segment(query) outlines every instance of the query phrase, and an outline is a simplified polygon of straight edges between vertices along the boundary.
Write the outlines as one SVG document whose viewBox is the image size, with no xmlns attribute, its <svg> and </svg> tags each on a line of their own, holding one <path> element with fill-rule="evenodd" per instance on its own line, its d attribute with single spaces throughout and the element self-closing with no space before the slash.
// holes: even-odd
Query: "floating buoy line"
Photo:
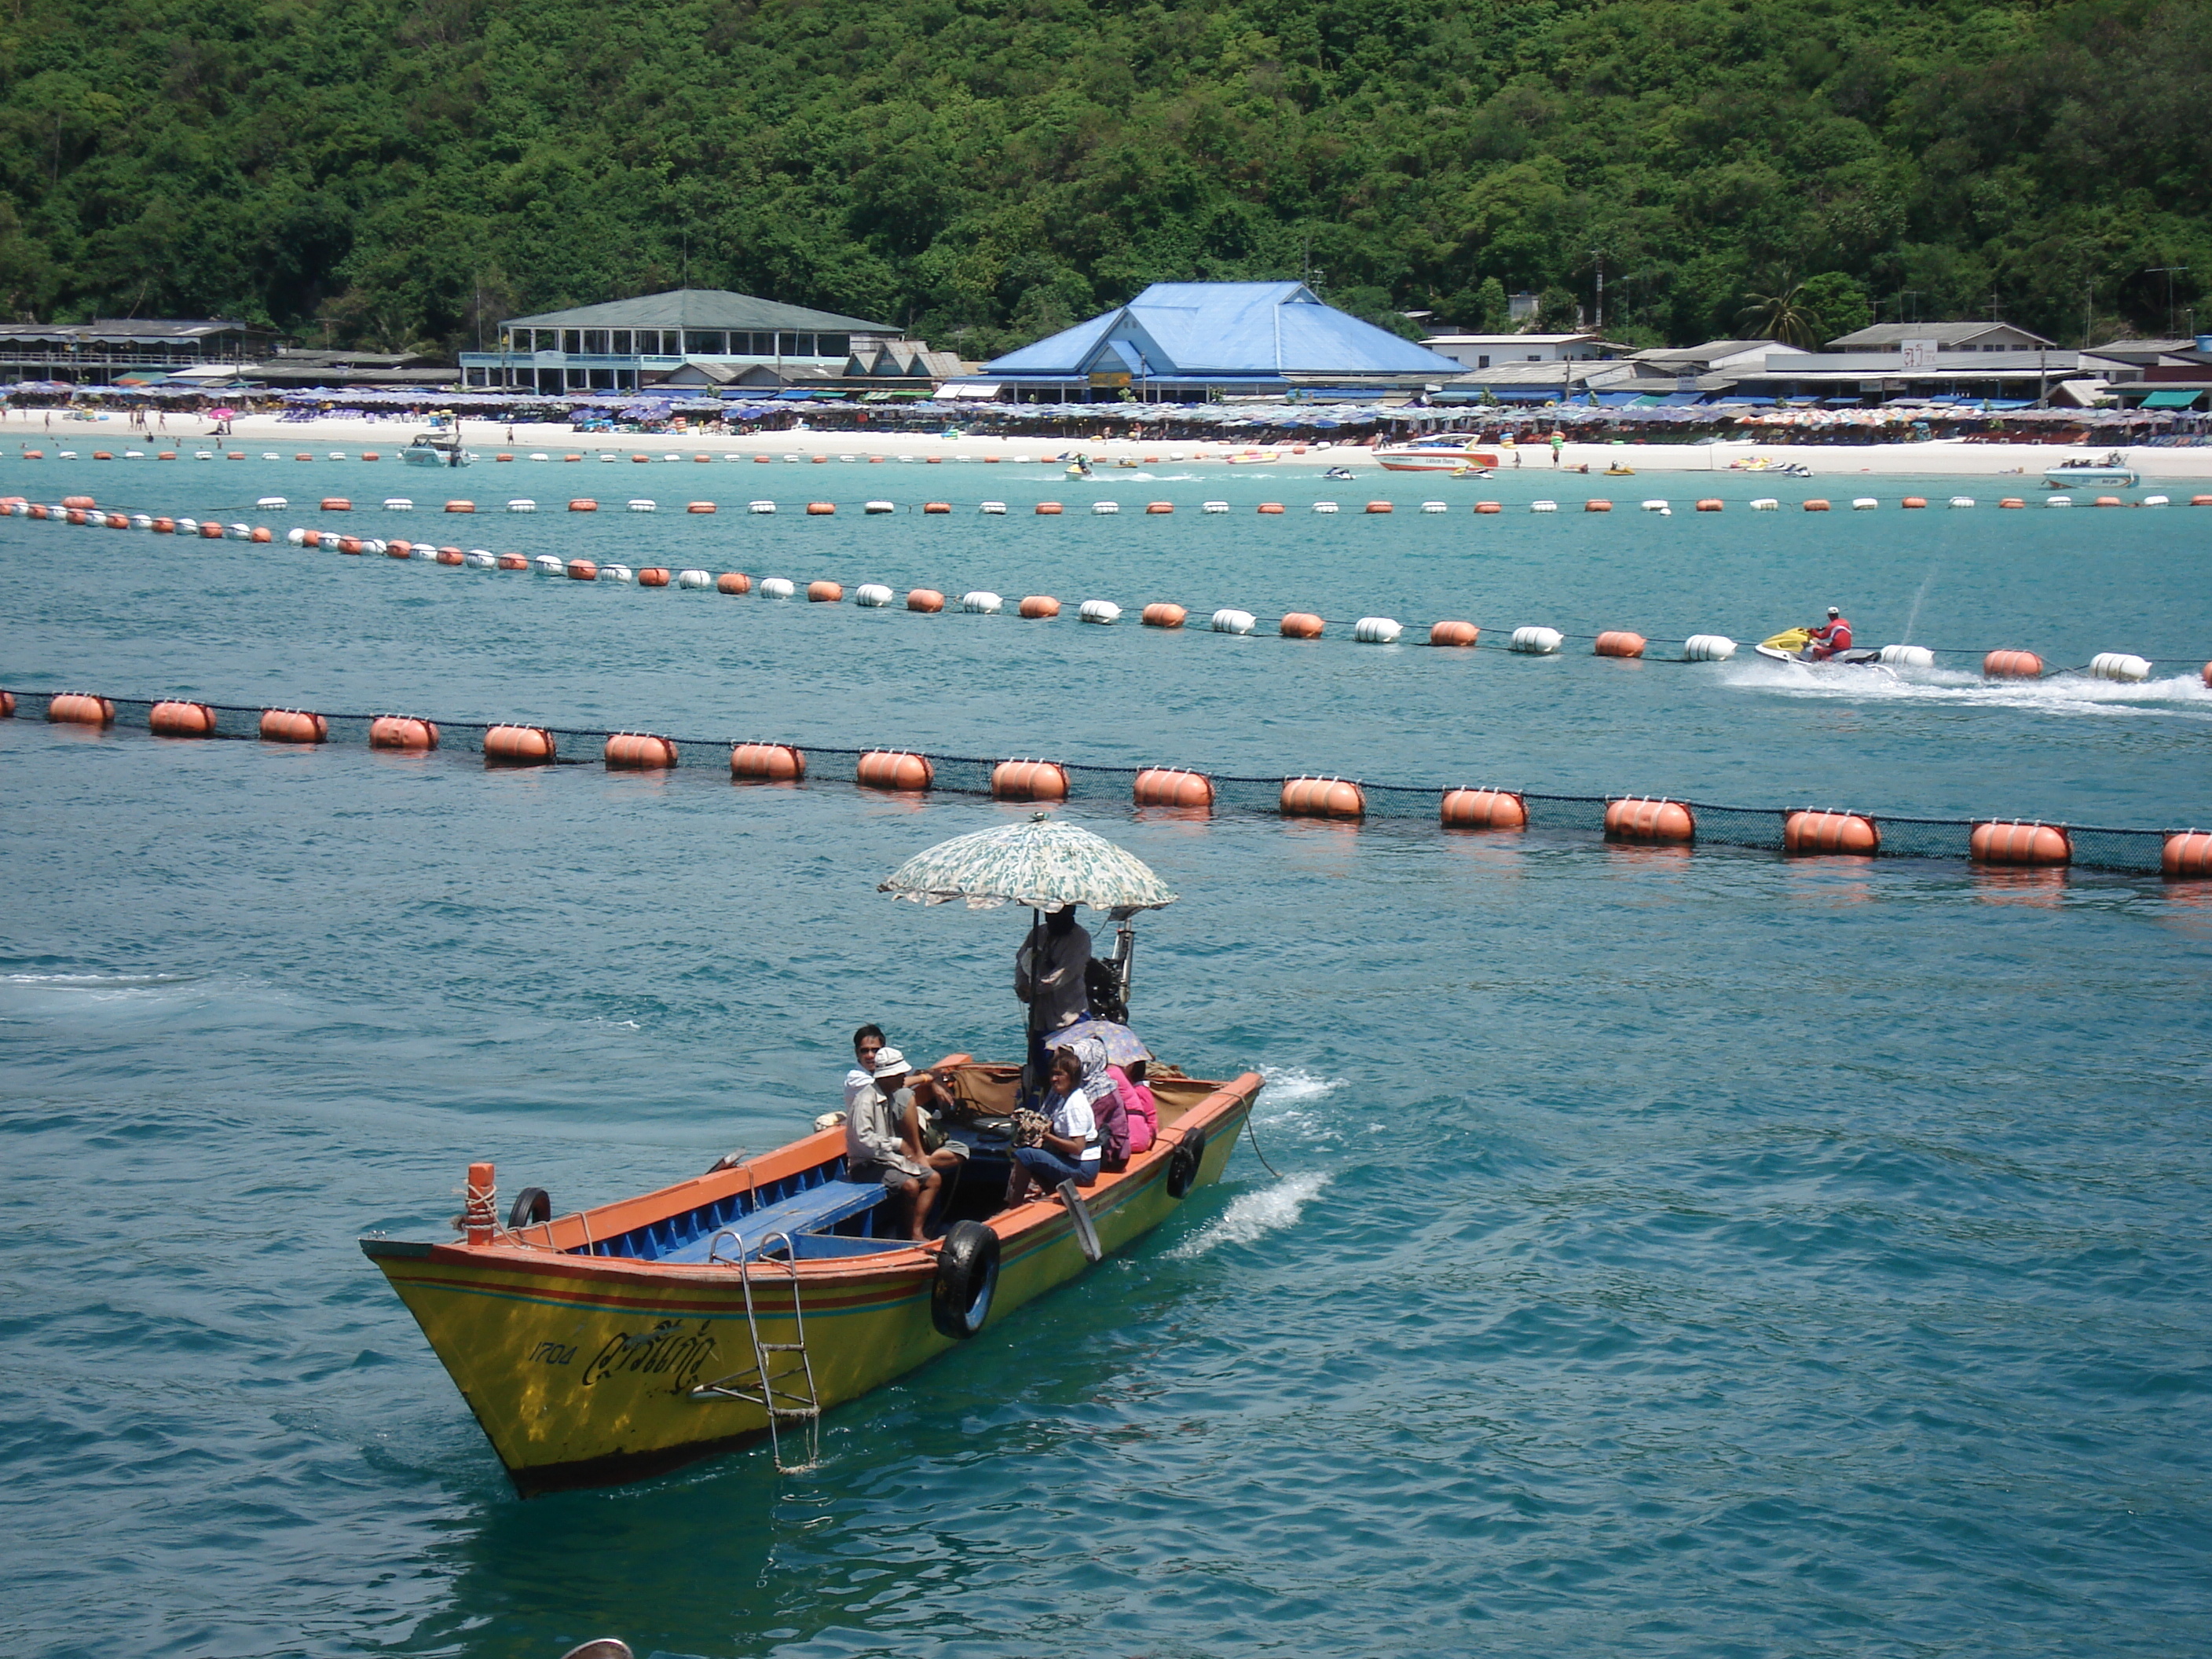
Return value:
<svg viewBox="0 0 2212 1659">
<path fill-rule="evenodd" d="M 164 740 L 236 739 L 304 747 L 356 741 L 372 749 L 426 756 L 434 750 L 477 755 L 488 769 L 589 764 L 611 770 L 661 775 L 703 768 L 737 784 L 791 787 L 828 782 L 909 796 L 940 793 L 1034 803 L 1081 801 L 1204 818 L 1220 812 L 1255 812 L 1352 826 L 1370 818 L 1426 818 L 1450 833 L 1491 834 L 1541 830 L 1593 834 L 1620 845 L 1684 852 L 1701 843 L 1761 848 L 1795 857 L 1913 857 L 1960 860 L 1998 869 L 2057 871 L 2071 866 L 2191 880 L 2212 878 L 2212 830 L 2118 829 L 2020 819 L 1933 819 L 1831 806 L 1740 807 L 1656 796 L 1553 794 L 1474 781 L 1453 784 L 1390 784 L 1316 773 L 1256 777 L 1182 765 L 1109 765 L 1028 757 L 956 757 L 889 746 L 857 750 L 753 737 L 701 739 L 657 732 L 456 720 L 402 713 L 356 714 L 67 691 L 0 690 L 0 720 L 23 718 L 104 731 L 136 726 Z"/>
<path fill-rule="evenodd" d="M 1592 657 L 1644 659 L 1654 644 L 1675 647 L 1680 662 L 1725 662 L 1738 656 L 1739 641 L 1718 632 L 1667 639 L 1620 629 L 1577 635 L 1536 623 L 1502 629 L 1466 619 L 1443 618 L 1423 626 L 1379 615 L 1344 621 L 1297 610 L 1272 619 L 1233 605 L 1212 610 L 1201 631 L 1306 641 L 1323 640 L 1333 628 L 1360 645 L 1400 645 L 1411 628 L 1416 642 L 1448 649 L 1477 649 L 1486 631 L 1516 655 L 1563 655 L 1568 641 L 1588 641 Z M 801 586 L 792 579 L 695 568 L 678 568 L 517 553 L 294 526 L 282 538 L 289 546 L 468 568 L 562 576 L 573 580 L 762 597 L 836 605 L 846 601 L 845 582 L 817 578 Z M 2106 651 L 2072 668 L 2054 668 L 2038 653 L 2017 647 L 1948 647 L 1899 644 L 1881 647 L 1881 662 L 1893 667 L 1929 669 L 1938 655 L 1980 657 L 1982 675 L 1990 680 L 2033 680 L 2069 672 L 2117 683 L 2145 683 L 2160 663 L 2194 665 L 2196 659 Z M 0 496 L 0 515 L 112 529 L 271 544 L 279 538 L 270 526 L 100 507 L 90 496 L 70 496 L 52 506 Z M 915 613 L 1000 614 L 1008 608 L 1003 595 L 987 590 L 971 590 L 949 608 L 945 591 L 917 586 L 904 596 L 903 609 Z M 1182 630 L 1194 611 L 1178 604 L 1155 601 L 1139 611 L 1141 627 Z M 1077 617 L 1084 623 L 1114 626 L 1127 612 L 1115 600 L 1091 597 L 1078 603 Z M 863 609 L 893 609 L 900 599 L 887 584 L 864 581 L 852 588 L 853 602 Z M 1021 597 L 1013 612 L 1026 620 L 1054 620 L 1064 608 L 1054 596 L 1035 594 Z M 834 516 L 835 503 L 816 501 L 805 507 L 809 516 Z M 350 499 L 324 498 L 323 512 L 351 513 Z M 597 500 L 580 497 L 568 503 L 570 511 L 597 512 Z M 657 502 L 639 497 L 626 503 L 631 512 L 656 512 Z M 387 511 L 413 511 L 412 500 L 395 497 L 383 502 Z M 262 497 L 256 510 L 284 510 L 285 497 Z M 473 501 L 447 501 L 447 514 L 474 514 Z M 686 514 L 713 514 L 715 502 L 692 501 Z M 508 501 L 509 512 L 535 512 L 534 500 Z M 2212 660 L 2198 670 L 2203 684 L 2212 688 Z M 774 513 L 777 504 L 757 500 L 751 513 Z M 924 513 L 950 512 L 947 503 L 928 502 Z M 1700 501 L 1697 511 L 1720 511 L 1718 501 Z M 864 510 L 872 514 L 893 504 L 871 501 Z M 1610 503 L 1593 501 L 1589 507 L 1609 511 Z M 1925 507 L 1922 498 L 1910 497 L 1904 505 Z M 2212 506 L 2212 495 L 2192 501 Z M 986 514 L 1004 504 L 985 502 Z"/>
</svg>

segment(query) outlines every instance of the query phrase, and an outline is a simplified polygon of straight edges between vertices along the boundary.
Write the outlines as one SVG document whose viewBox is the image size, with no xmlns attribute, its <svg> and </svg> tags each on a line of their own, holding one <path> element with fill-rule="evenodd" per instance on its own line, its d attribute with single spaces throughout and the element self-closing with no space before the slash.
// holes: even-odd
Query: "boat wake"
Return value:
<svg viewBox="0 0 2212 1659">
<path fill-rule="evenodd" d="M 1267 1085 L 1261 1097 L 1268 1106 L 1289 1105 L 1317 1099 L 1346 1085 L 1346 1079 L 1324 1078 L 1300 1068 L 1263 1066 L 1258 1068 Z"/>
<path fill-rule="evenodd" d="M 1201 1256 L 1221 1246 L 1247 1244 L 1296 1224 L 1304 1207 L 1323 1190 L 1330 1179 L 1327 1174 L 1294 1174 L 1273 1186 L 1238 1195 L 1216 1221 L 1168 1253 L 1170 1259 L 1187 1260 Z"/>
<path fill-rule="evenodd" d="M 1723 679 L 1729 686 L 1808 699 L 1873 703 L 1916 702 L 1963 707 L 1987 707 L 2069 715 L 2159 715 L 2212 720 L 2212 692 L 2196 674 L 2183 674 L 2134 684 L 2097 679 L 2080 673 L 2059 673 L 2035 681 L 1991 681 L 1971 672 L 1942 669 L 1867 672 L 1853 670 L 1813 672 L 1761 660 L 1730 665 Z"/>
</svg>

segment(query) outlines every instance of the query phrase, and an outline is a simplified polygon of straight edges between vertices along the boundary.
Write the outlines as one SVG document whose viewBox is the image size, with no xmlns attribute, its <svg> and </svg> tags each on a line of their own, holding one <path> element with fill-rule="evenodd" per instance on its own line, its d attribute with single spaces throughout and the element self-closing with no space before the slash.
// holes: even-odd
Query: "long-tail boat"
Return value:
<svg viewBox="0 0 2212 1659">
<path fill-rule="evenodd" d="M 1218 1084 L 1153 1073 L 1161 1131 L 1154 1146 L 1086 1188 L 1004 1208 L 1008 1162 L 992 1130 L 1015 1103 L 1020 1069 L 952 1056 L 933 1069 L 981 1129 L 963 1177 L 942 1200 L 926 1244 L 891 1237 L 883 1186 L 846 1181 L 843 1130 L 825 1128 L 762 1156 L 653 1192 L 556 1218 L 533 1188 L 502 1222 L 489 1164 L 473 1164 L 457 1242 L 362 1238 L 362 1245 L 415 1316 L 523 1496 L 641 1478 L 765 1438 L 780 1468 L 802 1468 L 818 1453 L 819 1415 L 990 1331 L 1000 1320 L 1161 1224 L 1194 1191 L 1219 1179 L 1262 1082 L 1254 1073 Z"/>
</svg>

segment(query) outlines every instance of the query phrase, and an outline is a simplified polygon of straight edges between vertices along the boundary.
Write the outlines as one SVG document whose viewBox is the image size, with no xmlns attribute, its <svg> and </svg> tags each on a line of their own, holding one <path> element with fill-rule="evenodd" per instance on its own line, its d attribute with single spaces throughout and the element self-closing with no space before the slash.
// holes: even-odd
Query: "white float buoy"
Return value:
<svg viewBox="0 0 2212 1659">
<path fill-rule="evenodd" d="M 405 512 L 414 510 L 414 501 L 409 498 L 386 498 L 382 504 L 385 510 L 395 512 Z"/>
<path fill-rule="evenodd" d="M 1428 501 L 1421 503 L 1419 509 L 1423 514 L 1446 514 L 1449 510 L 1448 503 L 1439 501 Z"/>
<path fill-rule="evenodd" d="M 1650 513 L 1670 513 L 1670 504 L 1667 500 L 1653 498 L 1644 500 L 1640 503 L 1641 510 Z"/>
<path fill-rule="evenodd" d="M 640 498 L 628 500 L 626 505 L 627 510 L 632 513 L 647 514 L 657 512 L 657 503 L 653 500 Z"/>
<path fill-rule="evenodd" d="M 1514 629 L 1510 643 L 1510 650 L 1526 654 L 1556 654 L 1560 651 L 1564 637 L 1559 630 L 1541 626 L 1523 626 Z"/>
<path fill-rule="evenodd" d="M 1893 643 L 1881 647 L 1879 655 L 1879 661 L 1887 665 L 1919 669 L 1929 669 L 1935 665 L 1934 653 L 1928 647 Z"/>
<path fill-rule="evenodd" d="M 1229 502 L 1218 501 L 1209 501 L 1201 503 L 1201 512 L 1209 514 L 1227 514 L 1230 510 Z"/>
<path fill-rule="evenodd" d="M 2143 497 L 2140 504 L 2146 507 L 2163 507 L 2170 505 L 2169 497 L 2164 495 L 2153 495 Z"/>
<path fill-rule="evenodd" d="M 762 597 L 766 599 L 786 599 L 793 598 L 796 592 L 795 584 L 789 579 L 770 577 L 763 580 L 759 585 L 759 592 Z"/>
<path fill-rule="evenodd" d="M 289 544 L 295 548 L 303 547 L 306 544 L 308 532 L 302 528 L 295 528 L 288 532 L 286 538 Z"/>
<path fill-rule="evenodd" d="M 1398 642 L 1403 632 L 1402 625 L 1395 619 L 1384 617 L 1366 617 L 1357 619 L 1352 635 L 1356 642 L 1388 645 Z"/>
<path fill-rule="evenodd" d="M 1081 602 L 1079 613 L 1081 622 L 1103 625 L 1111 625 L 1118 621 L 1121 614 L 1121 607 L 1109 600 L 1093 599 Z"/>
<path fill-rule="evenodd" d="M 1876 498 L 1868 497 L 1853 498 L 1850 504 L 1853 511 L 1873 510 L 1878 507 L 1879 503 Z"/>
<path fill-rule="evenodd" d="M 488 569 L 495 568 L 496 561 L 495 556 L 489 550 L 473 549 L 464 552 L 464 563 L 467 568 Z"/>
<path fill-rule="evenodd" d="M 677 586 L 682 589 L 703 590 L 714 586 L 714 578 L 707 569 L 688 568 L 679 572 L 676 579 Z"/>
<path fill-rule="evenodd" d="M 411 556 L 415 561 L 434 562 L 439 550 L 428 541 L 413 544 Z M 376 544 L 364 544 L 371 551 L 374 550 Z"/>
<path fill-rule="evenodd" d="M 988 615 L 1000 613 L 1003 608 L 1004 601 L 1001 595 L 987 590 L 977 590 L 963 594 L 962 601 L 963 611 L 967 613 Z"/>
<path fill-rule="evenodd" d="M 1212 614 L 1210 625 L 1212 631 L 1237 635 L 1250 635 L 1255 630 L 1256 620 L 1252 612 L 1232 608 L 1222 608 Z"/>
<path fill-rule="evenodd" d="M 1686 661 L 1705 661 L 1720 662 L 1730 660 L 1737 651 L 1737 642 L 1729 637 L 1717 635 L 1700 634 L 1689 636 L 1683 643 L 1682 659 Z"/>
<path fill-rule="evenodd" d="M 225 527 L 229 538 L 244 541 L 251 541 L 252 527 L 246 523 L 234 523 Z"/>
<path fill-rule="evenodd" d="M 1753 511 L 1778 511 L 1780 503 L 1776 497 L 1755 498 L 1748 504 Z"/>
<path fill-rule="evenodd" d="M 1949 498 L 1948 506 L 1953 509 L 1972 508 L 1977 505 L 1976 498 L 1962 495 L 1955 495 Z"/>
<path fill-rule="evenodd" d="M 2046 501 L 2046 507 L 2070 507 L 2074 503 L 2070 497 L 2063 494 L 2051 495 Z"/>
<path fill-rule="evenodd" d="M 342 461 L 347 459 L 345 452 L 329 452 L 328 459 L 336 461 Z"/>
<path fill-rule="evenodd" d="M 1531 501 L 1530 509 L 1532 513 L 1556 513 L 1559 506 L 1555 501 L 1546 499 Z"/>
<path fill-rule="evenodd" d="M 279 511 L 286 509 L 289 506 L 288 499 L 282 496 L 269 496 L 258 499 L 255 504 L 258 510 Z"/>
<path fill-rule="evenodd" d="M 542 554 L 531 559 L 531 568 L 538 574 L 556 576 L 563 574 L 565 570 L 563 561 L 556 556 L 549 554 Z"/>
<path fill-rule="evenodd" d="M 1092 503 L 1091 511 L 1095 515 L 1111 515 L 1119 514 L 1119 506 L 1117 502 L 1103 501 Z"/>
<path fill-rule="evenodd" d="M 860 585 L 854 591 L 854 599 L 855 605 L 863 608 L 887 608 L 893 603 L 893 591 L 886 585 L 877 582 Z"/>
<path fill-rule="evenodd" d="M 194 453 L 194 459 L 198 460 L 211 460 L 216 459 L 214 453 L 206 451 L 199 451 Z"/>
<path fill-rule="evenodd" d="M 141 513 L 132 515 L 130 520 L 132 528 L 141 530 L 150 530 L 152 522 L 151 515 Z"/>
<path fill-rule="evenodd" d="M 755 514 L 774 514 L 776 511 L 776 504 L 771 501 L 754 501 L 749 503 L 749 511 Z"/>
<path fill-rule="evenodd" d="M 979 512 L 983 514 L 998 516 L 1006 514 L 1007 509 L 1005 501 L 988 501 L 981 503 L 979 507 Z"/>
<path fill-rule="evenodd" d="M 1314 503 L 1311 510 L 1316 514 L 1337 514 L 1340 510 L 1338 502 L 1331 501 L 1320 501 Z"/>
<path fill-rule="evenodd" d="M 198 520 L 188 518 L 180 518 L 176 520 L 176 533 L 181 536 L 198 534 L 199 527 Z M 49 508 L 51 520 L 53 510 Z"/>
<path fill-rule="evenodd" d="M 551 458 L 549 453 L 543 452 L 532 452 L 526 458 L 531 461 L 537 462 L 550 461 Z"/>
<path fill-rule="evenodd" d="M 506 505 L 506 511 L 511 514 L 535 514 L 538 510 L 537 502 L 532 499 L 521 498 L 508 501 Z"/>
<path fill-rule="evenodd" d="M 2142 683 L 2150 678 L 2152 665 L 2148 660 L 2139 656 L 2121 653 L 2102 653 L 2093 657 L 2087 669 L 2092 678 L 2123 683 Z"/>
<path fill-rule="evenodd" d="M 896 503 L 880 499 L 864 501 L 864 514 L 873 515 L 895 514 L 896 510 Z"/>
</svg>

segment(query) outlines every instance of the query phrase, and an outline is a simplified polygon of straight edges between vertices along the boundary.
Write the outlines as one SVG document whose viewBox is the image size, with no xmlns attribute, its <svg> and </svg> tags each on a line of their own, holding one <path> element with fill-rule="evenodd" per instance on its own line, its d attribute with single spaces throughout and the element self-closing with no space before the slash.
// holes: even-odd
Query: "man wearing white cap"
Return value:
<svg viewBox="0 0 2212 1659">
<path fill-rule="evenodd" d="M 901 1050 L 886 1047 L 877 1052 L 869 1085 L 858 1092 L 846 1121 L 847 1180 L 862 1182 L 878 1181 L 903 1200 L 909 1237 L 916 1243 L 926 1241 L 925 1224 L 942 1180 L 911 1131 L 910 1098 L 901 1091 L 912 1070 Z"/>
</svg>

